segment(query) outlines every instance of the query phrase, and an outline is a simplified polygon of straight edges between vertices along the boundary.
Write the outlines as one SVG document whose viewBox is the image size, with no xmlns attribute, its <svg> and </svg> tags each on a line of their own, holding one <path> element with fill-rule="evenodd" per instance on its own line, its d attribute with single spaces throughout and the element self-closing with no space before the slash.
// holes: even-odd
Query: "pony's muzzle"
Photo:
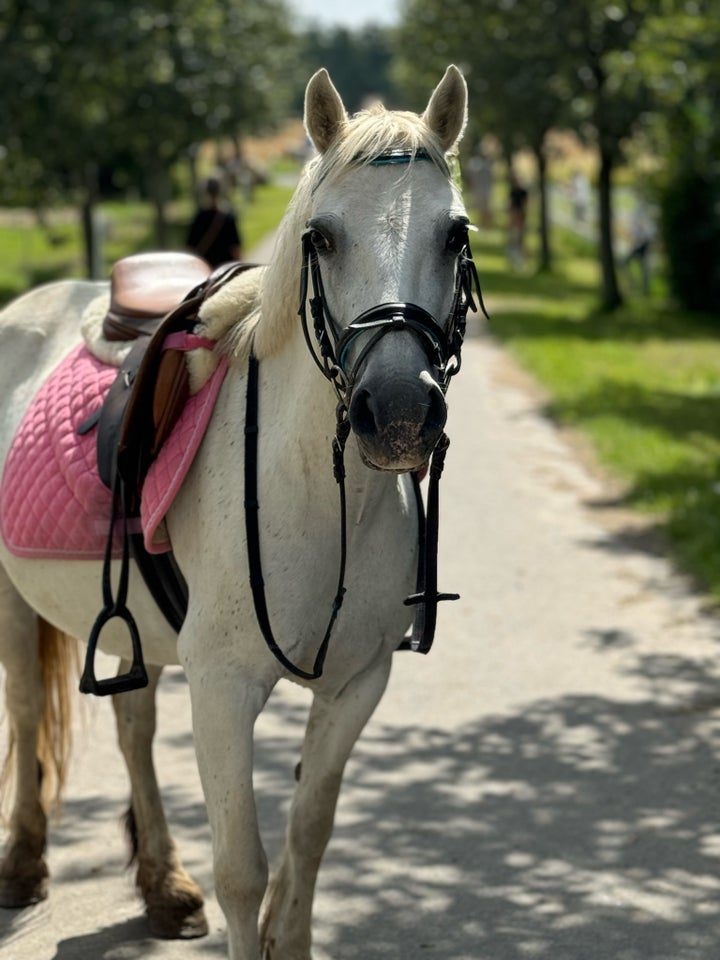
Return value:
<svg viewBox="0 0 720 960">
<path fill-rule="evenodd" d="M 352 393 L 348 410 L 351 427 L 356 436 L 362 458 L 367 465 L 376 469 L 400 472 L 417 469 L 427 461 L 443 431 L 447 418 L 447 408 L 444 395 L 439 384 L 425 371 L 411 384 L 398 384 L 397 380 L 389 379 L 375 385 L 365 382 L 358 383 Z"/>
</svg>

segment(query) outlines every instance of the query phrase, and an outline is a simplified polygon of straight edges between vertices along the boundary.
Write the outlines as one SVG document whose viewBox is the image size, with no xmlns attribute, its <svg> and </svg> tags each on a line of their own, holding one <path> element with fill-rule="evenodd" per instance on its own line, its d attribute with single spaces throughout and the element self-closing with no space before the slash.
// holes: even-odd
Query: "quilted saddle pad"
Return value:
<svg viewBox="0 0 720 960">
<path fill-rule="evenodd" d="M 19 557 L 101 559 L 105 551 L 111 515 L 111 494 L 99 478 L 96 460 L 96 430 L 80 436 L 76 428 L 100 406 L 116 375 L 117 368 L 100 362 L 82 345 L 73 350 L 44 383 L 23 418 L 11 446 L 0 485 L 0 533 L 8 550 Z M 153 525 L 146 538 L 154 553 L 170 549 L 168 538 L 157 530 L 190 465 L 203 435 L 227 367 L 223 362 L 208 382 L 190 399 L 173 434 L 163 448 L 148 477 L 148 503 L 143 502 L 143 512 Z"/>
<path fill-rule="evenodd" d="M 110 523 L 111 495 L 99 478 L 96 465 L 96 432 L 92 430 L 83 436 L 77 435 L 77 428 L 101 403 L 118 370 L 102 363 L 90 354 L 84 344 L 74 349 L 44 383 L 25 414 L 11 445 L 0 487 L 0 532 L 9 551 L 18 556 L 30 557 L 95 559 L 103 557 Z"/>
</svg>

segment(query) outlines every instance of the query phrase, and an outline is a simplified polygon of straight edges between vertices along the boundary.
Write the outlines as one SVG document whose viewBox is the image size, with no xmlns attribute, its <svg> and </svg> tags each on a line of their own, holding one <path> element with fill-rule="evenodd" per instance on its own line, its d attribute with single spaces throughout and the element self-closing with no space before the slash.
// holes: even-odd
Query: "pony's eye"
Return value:
<svg viewBox="0 0 720 960">
<path fill-rule="evenodd" d="M 321 231 L 316 228 L 311 228 L 309 234 L 310 242 L 318 253 L 323 253 L 329 251 L 331 248 L 331 244 L 329 240 Z"/>
<path fill-rule="evenodd" d="M 446 243 L 446 250 L 451 253 L 456 255 L 460 253 L 468 243 L 468 229 L 466 224 L 462 223 L 458 223 L 453 225 L 449 232 Z"/>
</svg>

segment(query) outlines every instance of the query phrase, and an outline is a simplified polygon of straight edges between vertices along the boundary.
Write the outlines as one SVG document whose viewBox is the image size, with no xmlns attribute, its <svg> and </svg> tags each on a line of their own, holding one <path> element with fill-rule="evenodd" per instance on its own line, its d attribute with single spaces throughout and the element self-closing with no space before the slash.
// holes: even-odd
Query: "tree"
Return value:
<svg viewBox="0 0 720 960">
<path fill-rule="evenodd" d="M 40 181 L 77 197 L 83 212 L 88 260 L 92 249 L 92 210 L 97 197 L 97 168 L 129 160 L 156 202 L 160 227 L 171 165 L 196 141 L 258 127 L 285 113 L 285 65 L 293 59 L 285 0 L 267 0 L 262 4 L 236 1 L 220 5 L 208 0 L 94 0 L 65 0 L 61 5 L 44 0 L 0 0 L 0 85 L 13 96 L 5 95 L 0 106 L 0 142 L 17 168 L 17 157 L 30 162 L 39 175 L 32 186 L 40 188 Z"/>
<path fill-rule="evenodd" d="M 398 74 L 404 85 L 413 89 L 429 83 L 427 75 L 429 64 L 436 72 L 452 59 L 461 66 L 466 76 L 471 97 L 470 144 L 478 141 L 483 132 L 491 132 L 500 140 L 508 165 L 518 148 L 529 147 L 535 158 L 538 172 L 540 269 L 550 269 L 552 261 L 549 231 L 546 140 L 548 130 L 568 120 L 567 99 L 562 96 L 563 83 L 559 75 L 564 66 L 557 34 L 562 32 L 566 6 L 552 4 L 553 30 L 547 30 L 548 3 L 543 0 L 446 0 L 407 0 L 397 43 L 400 64 Z"/>
<path fill-rule="evenodd" d="M 623 303 L 617 277 L 614 248 L 613 173 L 622 157 L 623 142 L 630 137 L 639 118 L 652 107 L 650 91 L 642 76 L 626 69 L 641 27 L 656 7 L 656 0 L 616 0 L 612 4 L 601 0 L 576 0 L 568 9 L 569 20 L 561 38 L 566 51 L 566 61 L 571 67 L 566 76 L 566 94 L 574 99 L 579 130 L 585 128 L 596 143 L 600 160 L 598 189 L 600 221 L 600 256 L 602 272 L 602 307 L 610 312 Z"/>
<path fill-rule="evenodd" d="M 397 93 L 391 78 L 390 69 L 393 54 L 392 45 L 392 30 L 370 25 L 364 28 L 352 31 L 341 27 L 330 29 L 310 28 L 301 38 L 301 59 L 310 72 L 324 66 L 329 71 L 336 86 L 342 91 L 344 101 L 351 113 L 361 109 L 369 99 L 378 98 L 389 106 L 397 106 Z M 294 105 L 298 110 L 302 110 L 302 95 L 304 85 L 298 85 L 300 94 Z"/>
<path fill-rule="evenodd" d="M 624 139 L 631 134 L 635 121 L 649 108 L 649 90 L 640 77 L 630 84 L 619 66 L 630 50 L 642 24 L 655 7 L 653 0 L 573 0 L 573 4 L 558 0 L 405 0 L 398 40 L 401 79 L 416 88 L 429 70 L 453 58 L 465 71 L 480 120 L 499 135 L 508 150 L 522 143 L 531 147 L 537 157 L 540 177 L 545 176 L 544 138 L 549 127 L 568 124 L 596 142 L 600 159 L 599 190 L 603 306 L 611 310 L 622 302 L 616 274 L 613 241 L 612 180 Z"/>
<path fill-rule="evenodd" d="M 716 27 L 720 17 L 720 1 L 708 0 L 702 7 L 687 3 L 674 17 L 672 31 L 661 16 L 649 18 L 636 43 L 636 68 L 641 71 L 662 111 L 649 122 L 649 134 L 657 153 L 666 160 L 658 178 L 661 213 L 661 227 L 668 264 L 671 289 L 683 305 L 694 310 L 720 312 L 720 111 L 720 43 Z"/>
</svg>

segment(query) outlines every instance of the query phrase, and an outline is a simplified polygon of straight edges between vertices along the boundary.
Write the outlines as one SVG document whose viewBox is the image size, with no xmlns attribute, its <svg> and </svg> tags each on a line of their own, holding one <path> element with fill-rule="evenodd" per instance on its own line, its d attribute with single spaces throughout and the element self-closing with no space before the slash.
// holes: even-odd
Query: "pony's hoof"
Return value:
<svg viewBox="0 0 720 960">
<path fill-rule="evenodd" d="M 48 879 L 46 875 L 39 877 L 9 878 L 0 876 L 0 908 L 17 909 L 31 906 L 47 898 L 48 894 Z"/>
<path fill-rule="evenodd" d="M 138 886 L 144 897 L 148 924 L 152 935 L 161 939 L 192 939 L 207 935 L 209 929 L 204 910 L 203 894 L 197 884 L 181 868 L 167 874 L 163 880 L 153 882 L 153 878 L 139 873 L 137 880 Z"/>
<path fill-rule="evenodd" d="M 153 936 L 160 939 L 194 939 L 208 935 L 209 928 L 202 903 L 193 909 L 186 906 L 177 904 L 163 909 L 148 910 L 147 917 L 150 931 Z"/>
</svg>

